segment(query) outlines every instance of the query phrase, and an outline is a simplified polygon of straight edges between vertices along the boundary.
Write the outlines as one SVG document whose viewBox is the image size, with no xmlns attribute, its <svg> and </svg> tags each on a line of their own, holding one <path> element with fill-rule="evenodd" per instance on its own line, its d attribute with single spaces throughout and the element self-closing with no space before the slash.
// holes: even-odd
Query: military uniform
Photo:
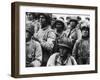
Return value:
<svg viewBox="0 0 100 80">
<path fill-rule="evenodd" d="M 58 52 L 59 52 L 58 45 L 61 40 L 63 37 L 63 33 L 65 29 L 65 25 L 64 21 L 63 21 L 59 19 L 60 20 L 56 20 L 54 24 L 55 28 L 54 30 L 56 35 L 56 39 L 54 43 L 54 46 L 53 53 Z M 59 26 L 60 23 L 61 26 Z M 58 25 L 58 26 L 57 27 L 57 25 Z M 60 30 L 60 31 L 59 32 L 59 30 Z"/>
<path fill-rule="evenodd" d="M 39 42 L 38 44 L 38 42 L 31 39 L 30 41 L 26 42 L 26 67 L 34 67 L 41 66 L 42 58 L 42 50 L 40 44 Z"/>
<path fill-rule="evenodd" d="M 82 39 L 81 39 L 76 42 L 73 49 L 73 53 L 72 54 L 76 58 L 78 64 L 89 64 L 89 57 L 90 57 L 90 40 L 89 40 L 89 25 L 86 23 L 81 24 L 81 31 L 83 31 L 84 33 L 82 34 Z M 87 33 L 87 34 L 84 34 L 84 33 Z M 83 31 L 83 30 L 85 30 Z M 85 32 L 84 31 L 85 31 Z"/>
<path fill-rule="evenodd" d="M 43 56 L 42 61 L 42 65 L 45 66 L 46 66 L 48 59 L 52 53 L 52 50 L 54 46 L 53 40 L 54 42 L 56 37 L 54 31 L 49 27 L 51 26 L 47 26 L 47 27 L 41 29 L 33 36 L 37 39 L 38 39 L 42 47 Z"/>
<path fill-rule="evenodd" d="M 53 53 L 55 54 L 51 55 L 47 63 L 47 66 L 59 66 L 66 65 L 64 66 L 71 65 L 77 65 L 77 63 L 73 56 L 69 56 L 64 62 L 62 62 L 60 57 L 60 53 Z M 66 52 L 66 54 L 67 54 L 67 53 Z"/>
<path fill-rule="evenodd" d="M 78 41 L 77 41 L 74 46 L 72 55 L 74 56 L 77 61 L 78 64 L 89 64 L 89 60 L 90 52 L 90 48 L 89 50 L 90 44 L 89 46 L 90 42 L 88 38 L 87 40 L 82 39 Z"/>
<path fill-rule="evenodd" d="M 63 36 L 63 32 L 61 33 L 57 33 L 57 31 L 55 29 L 56 38 L 54 42 L 54 44 L 53 53 L 58 52 L 59 52 L 59 50 L 58 47 L 59 49 L 58 45 Z"/>
</svg>

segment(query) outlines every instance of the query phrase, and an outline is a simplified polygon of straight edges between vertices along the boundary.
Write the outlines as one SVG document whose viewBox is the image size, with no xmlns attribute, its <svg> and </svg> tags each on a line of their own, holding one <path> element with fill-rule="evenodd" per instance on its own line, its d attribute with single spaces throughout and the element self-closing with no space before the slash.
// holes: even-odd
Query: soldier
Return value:
<svg viewBox="0 0 100 80">
<path fill-rule="evenodd" d="M 36 21 L 36 17 L 35 13 L 29 12 L 27 12 L 26 15 L 26 27 L 34 27 L 34 33 L 38 33 L 36 32 L 41 28 L 40 21 L 39 23 L 37 19 Z"/>
<path fill-rule="evenodd" d="M 52 50 L 54 46 L 53 42 L 53 40 L 54 42 L 56 37 L 54 32 L 51 28 L 50 23 L 50 18 L 48 14 L 39 13 L 41 14 L 39 14 L 39 18 L 41 25 L 41 29 L 34 35 L 35 37 L 40 43 L 42 47 L 43 56 L 42 61 L 42 66 L 46 66 L 47 62 L 49 58 L 52 53 Z"/>
<path fill-rule="evenodd" d="M 41 66 L 42 58 L 42 50 L 39 42 L 36 41 L 32 39 L 32 35 L 34 34 L 34 30 L 33 29 L 31 29 L 35 27 L 28 28 L 30 27 L 26 27 L 26 67 L 37 67 Z"/>
<path fill-rule="evenodd" d="M 54 24 L 55 29 L 56 39 L 54 43 L 54 48 L 53 53 L 56 52 L 58 52 L 58 44 L 63 35 L 63 32 L 65 28 L 65 26 L 64 22 L 60 20 L 56 20 L 56 22 Z"/>
<path fill-rule="evenodd" d="M 70 20 L 70 24 L 68 25 L 70 25 L 69 29 L 68 29 L 65 31 L 64 32 L 63 37 L 61 41 L 61 42 L 70 43 L 70 45 L 72 48 L 72 50 L 74 45 L 76 41 L 76 40 L 81 39 L 81 32 L 77 27 L 78 22 L 77 17 L 72 17 Z"/>
<path fill-rule="evenodd" d="M 58 18 L 54 15 L 52 15 L 51 24 L 51 28 L 54 29 L 55 29 L 55 28 L 54 24 L 57 19 Z"/>
<path fill-rule="evenodd" d="M 26 19 L 25 24 L 26 22 L 26 28 L 30 28 L 35 29 L 31 27 L 35 27 L 33 25 L 34 18 L 32 13 L 28 12 L 26 14 Z"/>
<path fill-rule="evenodd" d="M 74 56 L 77 61 L 78 64 L 89 64 L 90 48 L 90 44 L 89 35 L 89 25 L 85 23 L 81 24 L 81 25 L 82 39 L 78 40 L 75 44 L 74 46 L 72 55 Z"/>
<path fill-rule="evenodd" d="M 68 29 L 69 28 L 71 16 L 67 16 L 66 19 L 66 26 L 67 24 L 66 29 Z"/>
<path fill-rule="evenodd" d="M 58 44 L 59 48 L 59 52 L 55 53 L 52 55 L 50 57 L 47 63 L 47 66 L 57 66 L 66 65 L 64 66 L 71 65 L 77 65 L 76 61 L 73 56 L 71 56 L 72 49 L 71 49 L 70 45 L 64 43 L 60 43 Z"/>
<path fill-rule="evenodd" d="M 32 13 L 30 12 L 26 12 L 26 21 L 32 21 L 33 22 L 34 21 L 34 17 Z"/>
</svg>

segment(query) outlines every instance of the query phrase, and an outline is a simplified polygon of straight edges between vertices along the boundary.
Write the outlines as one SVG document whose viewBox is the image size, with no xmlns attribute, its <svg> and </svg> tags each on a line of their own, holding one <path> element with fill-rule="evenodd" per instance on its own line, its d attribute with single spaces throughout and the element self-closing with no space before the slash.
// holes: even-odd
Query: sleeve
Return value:
<svg viewBox="0 0 100 80">
<path fill-rule="evenodd" d="M 35 28 L 35 33 L 37 33 L 41 27 L 40 23 L 39 22 L 35 22 L 34 24 Z"/>
<path fill-rule="evenodd" d="M 53 50 L 52 49 L 54 46 L 54 42 L 53 44 L 54 40 L 55 42 L 56 36 L 54 32 L 49 32 L 48 34 L 47 41 L 41 41 L 41 43 L 42 47 L 43 47 L 49 50 Z"/>
<path fill-rule="evenodd" d="M 36 46 L 35 55 L 35 60 L 33 61 L 32 62 L 33 65 L 36 66 L 40 66 L 42 61 L 42 50 L 40 44 L 41 43 L 36 42 Z"/>
<path fill-rule="evenodd" d="M 51 55 L 47 62 L 47 66 L 55 66 L 55 61 L 56 53 L 52 55 Z"/>
<path fill-rule="evenodd" d="M 37 33 L 34 33 L 33 37 L 32 35 L 32 39 L 40 43 L 41 36 L 40 34 L 42 33 L 40 33 L 41 31 L 40 29 Z M 40 35 L 40 36 L 39 36 L 39 35 Z"/>
</svg>

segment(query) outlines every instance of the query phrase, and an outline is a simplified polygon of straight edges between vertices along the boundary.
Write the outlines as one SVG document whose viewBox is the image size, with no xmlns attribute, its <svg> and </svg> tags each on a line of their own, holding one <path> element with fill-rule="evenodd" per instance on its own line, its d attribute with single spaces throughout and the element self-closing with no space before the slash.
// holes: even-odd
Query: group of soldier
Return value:
<svg viewBox="0 0 100 80">
<path fill-rule="evenodd" d="M 82 20 L 81 17 L 77 16 L 67 16 L 66 19 L 67 22 L 64 21 L 63 17 L 61 17 L 58 19 L 54 16 L 50 16 L 50 14 L 40 13 L 39 13 L 36 15 L 30 12 L 27 12 L 26 15 L 26 67 L 32 67 L 49 66 L 61 66 L 66 65 L 64 66 L 71 65 L 81 65 L 90 64 L 90 35 L 89 37 L 90 29 L 90 25 L 89 23 L 90 21 L 88 17 L 85 18 L 85 20 Z"/>
</svg>

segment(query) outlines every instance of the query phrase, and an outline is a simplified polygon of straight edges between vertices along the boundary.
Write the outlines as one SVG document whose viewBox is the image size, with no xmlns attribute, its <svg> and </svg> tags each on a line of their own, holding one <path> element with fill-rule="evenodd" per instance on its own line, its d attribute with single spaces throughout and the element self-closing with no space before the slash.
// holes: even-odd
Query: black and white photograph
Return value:
<svg viewBox="0 0 100 80">
<path fill-rule="evenodd" d="M 52 66 L 56 66 L 79 65 L 89 65 L 90 63 L 90 16 L 88 15 L 81 15 L 75 14 L 77 15 L 71 14 L 60 14 L 46 13 L 42 13 L 26 12 L 26 18 L 25 22 L 26 32 L 26 67 L 40 67 L 44 66 L 47 67 Z"/>
<path fill-rule="evenodd" d="M 16 54 L 12 54 L 12 62 L 16 65 L 11 66 L 13 67 L 12 71 L 18 77 L 28 77 L 47 76 L 63 75 L 78 74 L 93 73 L 97 73 L 97 7 L 92 6 L 88 6 L 68 5 L 46 4 L 32 3 L 19 3 L 19 2 L 14 4 L 14 16 L 13 20 L 15 20 L 12 25 L 15 26 L 12 30 L 13 30 L 15 31 L 12 31 L 16 33 L 12 34 L 14 38 L 12 39 L 14 40 L 13 45 L 13 52 Z"/>
</svg>

